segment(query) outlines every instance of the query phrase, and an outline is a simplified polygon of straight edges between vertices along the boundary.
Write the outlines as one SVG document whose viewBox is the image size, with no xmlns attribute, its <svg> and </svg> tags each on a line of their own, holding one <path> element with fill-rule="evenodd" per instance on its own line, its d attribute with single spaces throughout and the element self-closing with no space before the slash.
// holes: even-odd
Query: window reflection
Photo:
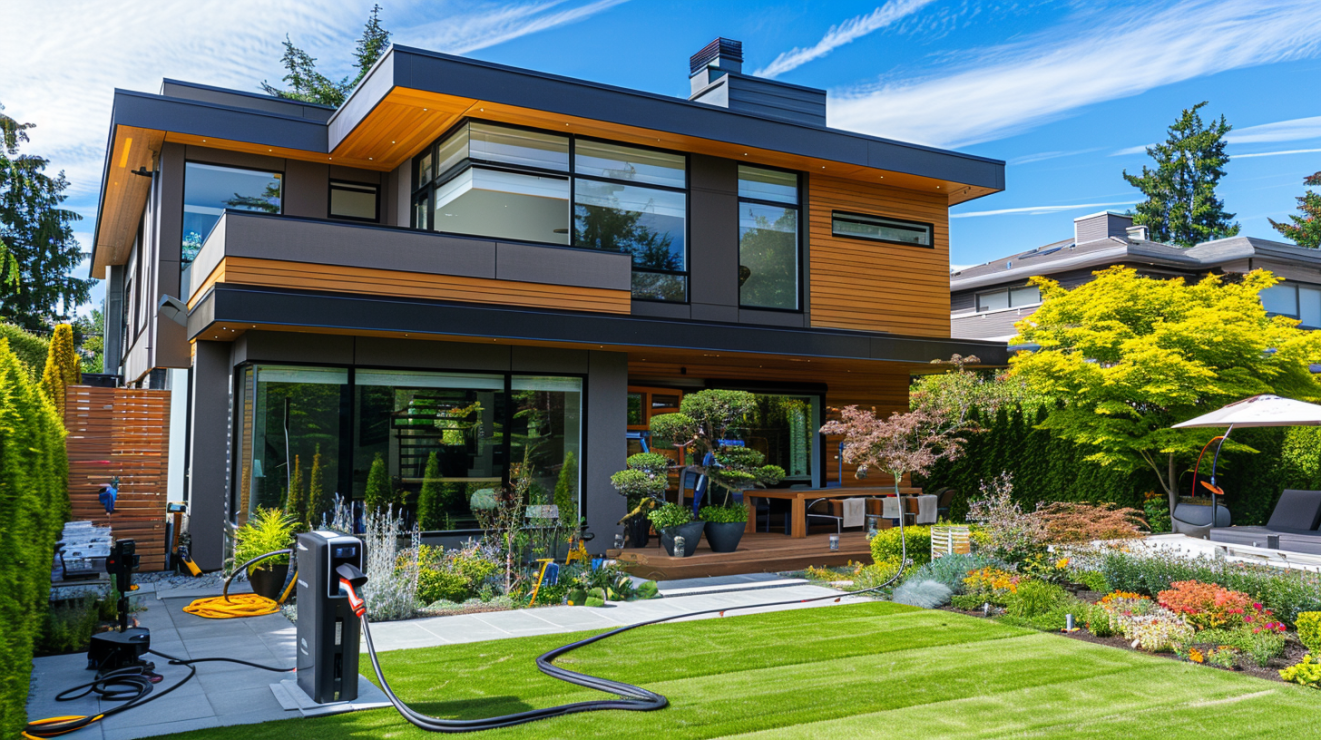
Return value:
<svg viewBox="0 0 1321 740">
<path fill-rule="evenodd" d="M 279 214 L 282 206 L 282 177 L 279 173 L 189 162 L 185 166 L 183 231 L 181 262 L 187 264 L 194 260 L 205 239 L 226 208 L 237 210 Z"/>
</svg>

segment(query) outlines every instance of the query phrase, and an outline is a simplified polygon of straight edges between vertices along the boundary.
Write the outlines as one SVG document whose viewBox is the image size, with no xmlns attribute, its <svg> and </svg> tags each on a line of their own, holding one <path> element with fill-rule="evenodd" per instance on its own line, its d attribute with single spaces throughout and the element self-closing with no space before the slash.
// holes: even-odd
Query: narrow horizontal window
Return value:
<svg viewBox="0 0 1321 740">
<path fill-rule="evenodd" d="M 1000 290 L 977 294 L 976 299 L 978 312 L 1022 307 L 1040 304 L 1041 300 L 1039 289 L 1034 285 L 1004 290 Z"/>
<path fill-rule="evenodd" d="M 469 157 L 475 160 L 566 172 L 569 168 L 569 142 L 567 137 L 520 129 L 473 122 L 469 126 L 470 149 Z"/>
<path fill-rule="evenodd" d="M 575 145 L 575 174 L 643 184 L 649 184 L 682 189 L 686 186 L 686 161 L 682 155 L 608 143 L 579 139 Z"/>
<path fill-rule="evenodd" d="M 330 186 L 330 204 L 329 213 L 332 218 L 342 218 L 376 223 L 379 221 L 379 185 L 331 181 Z"/>
<path fill-rule="evenodd" d="M 798 175 L 794 173 L 749 166 L 741 164 L 738 168 L 738 196 L 743 199 L 767 201 L 795 205 L 799 203 L 798 182 Z"/>
<path fill-rule="evenodd" d="M 1021 307 L 1029 305 L 1039 304 L 1041 300 L 1039 289 L 1034 285 L 1010 290 L 1010 307 Z"/>
<path fill-rule="evenodd" d="M 933 246 L 931 225 L 876 216 L 835 212 L 832 216 L 832 233 L 836 236 L 865 239 L 875 241 L 927 247 Z"/>
</svg>

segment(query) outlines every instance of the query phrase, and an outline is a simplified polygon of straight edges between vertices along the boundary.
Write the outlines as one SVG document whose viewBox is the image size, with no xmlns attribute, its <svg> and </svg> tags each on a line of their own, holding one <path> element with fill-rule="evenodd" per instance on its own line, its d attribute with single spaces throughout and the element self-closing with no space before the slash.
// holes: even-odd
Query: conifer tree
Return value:
<svg viewBox="0 0 1321 740">
<path fill-rule="evenodd" d="M 1205 101 L 1183 111 L 1179 119 L 1169 128 L 1166 141 L 1147 148 L 1147 153 L 1157 162 L 1154 170 L 1144 165 L 1140 176 L 1123 172 L 1123 178 L 1148 198 L 1137 206 L 1133 219 L 1135 225 L 1146 225 L 1152 240 L 1189 248 L 1201 242 L 1238 235 L 1239 227 L 1214 191 L 1230 158 L 1225 152 L 1225 137 L 1232 128 L 1223 116 L 1206 126 L 1198 111 L 1206 105 Z"/>
<path fill-rule="evenodd" d="M 74 348 L 72 327 L 68 324 L 61 324 L 56 327 L 50 344 L 41 382 L 43 394 L 50 400 L 62 420 L 65 409 L 65 395 L 67 386 L 79 383 L 81 379 L 80 361 Z"/>
<path fill-rule="evenodd" d="M 307 497 L 304 488 L 300 457 L 296 455 L 294 461 L 285 504 L 285 513 L 293 517 L 296 522 L 305 522 L 308 517 Z"/>
<path fill-rule="evenodd" d="M 1321 191 L 1309 190 L 1297 198 L 1299 214 L 1292 214 L 1288 217 L 1293 223 L 1284 223 L 1268 219 L 1276 230 L 1299 246 L 1314 249 L 1321 248 Z M 1321 187 L 1321 170 L 1304 179 L 1304 185 L 1311 187 Z"/>
<path fill-rule="evenodd" d="M 391 34 L 380 23 L 380 5 L 374 5 L 361 35 L 355 45 L 356 75 L 337 81 L 325 76 L 316 69 L 316 59 L 292 42 L 287 34 L 283 43 L 284 51 L 282 62 L 287 72 L 282 80 L 289 85 L 289 89 L 279 89 L 264 81 L 260 84 L 265 92 L 279 98 L 315 103 L 337 107 L 341 105 L 351 91 L 389 47 Z"/>
<path fill-rule="evenodd" d="M 333 506 L 333 497 L 325 485 L 322 453 L 319 444 L 315 448 L 313 462 L 310 472 L 308 499 L 307 522 L 310 526 L 315 527 L 319 517 L 329 511 Z"/>
<path fill-rule="evenodd" d="M 428 457 L 424 472 L 424 477 L 417 503 L 417 517 L 420 528 L 425 531 L 436 531 L 444 528 L 445 521 L 444 510 L 444 493 L 443 484 L 440 480 L 440 468 L 437 452 L 433 450 Z"/>
<path fill-rule="evenodd" d="M 578 521 L 577 494 L 578 468 L 575 456 L 572 452 L 567 452 L 553 492 L 553 502 L 559 509 L 560 521 L 566 525 L 572 527 L 577 525 Z"/>
<path fill-rule="evenodd" d="M 365 489 L 365 506 L 368 513 L 374 513 L 384 509 L 392 502 L 392 491 L 390 478 L 382 455 L 377 454 L 370 468 Z"/>
</svg>

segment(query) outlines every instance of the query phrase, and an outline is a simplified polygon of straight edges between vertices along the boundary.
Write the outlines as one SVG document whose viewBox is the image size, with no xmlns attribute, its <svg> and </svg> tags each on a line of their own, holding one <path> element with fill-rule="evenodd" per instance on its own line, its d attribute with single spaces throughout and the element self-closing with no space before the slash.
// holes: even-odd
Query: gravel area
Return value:
<svg viewBox="0 0 1321 740">
<path fill-rule="evenodd" d="M 179 589 L 197 590 L 214 588 L 218 594 L 223 585 L 225 577 L 222 572 L 217 571 L 199 576 L 183 575 L 172 572 L 163 572 L 139 574 L 135 574 L 133 578 L 134 582 L 140 584 L 154 584 L 158 594 L 172 590 Z M 232 586 L 246 581 L 246 577 L 241 574 L 234 579 Z"/>
</svg>

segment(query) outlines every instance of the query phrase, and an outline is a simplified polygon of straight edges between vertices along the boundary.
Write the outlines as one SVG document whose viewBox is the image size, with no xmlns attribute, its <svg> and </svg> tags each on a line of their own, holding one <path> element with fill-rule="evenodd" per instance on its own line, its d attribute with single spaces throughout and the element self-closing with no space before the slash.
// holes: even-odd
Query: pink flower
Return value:
<svg viewBox="0 0 1321 740">
<path fill-rule="evenodd" d="M 1259 627 L 1253 629 L 1253 633 L 1256 634 L 1260 633 L 1261 632 L 1261 628 Z"/>
<path fill-rule="evenodd" d="M 1245 615 L 1243 620 L 1247 623 L 1251 623 L 1254 619 L 1252 615 Z"/>
<path fill-rule="evenodd" d="M 1261 611 L 1262 607 L 1263 606 L 1259 603 L 1255 603 L 1254 601 L 1253 606 L 1255 610 Z"/>
</svg>

